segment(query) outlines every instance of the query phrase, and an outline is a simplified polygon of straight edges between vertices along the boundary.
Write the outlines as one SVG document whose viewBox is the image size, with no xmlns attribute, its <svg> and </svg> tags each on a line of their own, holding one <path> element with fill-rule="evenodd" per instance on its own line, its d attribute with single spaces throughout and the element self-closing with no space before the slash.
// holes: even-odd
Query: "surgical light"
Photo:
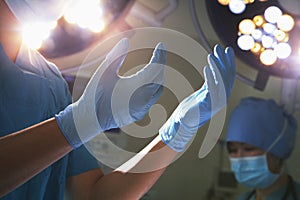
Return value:
<svg viewBox="0 0 300 200">
<path fill-rule="evenodd" d="M 254 47 L 254 43 L 255 43 L 254 39 L 249 35 L 243 35 L 239 37 L 237 42 L 239 47 L 243 50 L 247 51 Z"/>
<path fill-rule="evenodd" d="M 295 24 L 294 20 L 291 16 L 287 14 L 283 14 L 282 10 L 276 6 L 270 6 L 265 9 L 264 15 L 257 15 L 252 18 L 254 19 L 244 19 L 239 22 L 239 27 L 238 35 L 237 44 L 240 49 L 244 51 L 252 50 L 250 51 L 257 55 L 258 55 L 260 60 L 263 64 L 268 66 L 273 64 L 279 59 L 285 59 L 289 57 L 292 52 L 292 48 L 288 43 L 289 37 L 288 33 L 292 30 Z"/>
<path fill-rule="evenodd" d="M 275 41 L 274 42 L 273 37 L 267 35 L 263 35 L 262 38 L 261 42 L 263 47 L 266 48 L 272 48 L 273 44 Z"/>
<path fill-rule="evenodd" d="M 218 0 L 218 1 L 220 4 L 225 6 L 229 4 L 230 0 Z"/>
<path fill-rule="evenodd" d="M 251 36 L 252 36 L 254 40 L 259 41 L 261 41 L 261 39 L 263 35 L 263 33 L 261 29 L 256 29 L 252 31 Z"/>
<path fill-rule="evenodd" d="M 229 3 L 229 8 L 231 12 L 235 14 L 239 14 L 245 11 L 246 7 L 246 5 L 244 1 L 242 0 L 231 0 Z"/>
<path fill-rule="evenodd" d="M 239 14 L 235 14 L 228 8 L 229 4 L 221 4 L 220 1 L 205 0 L 207 12 L 212 25 L 220 40 L 225 44 L 233 47 L 238 58 L 250 67 L 258 71 L 256 78 L 253 81 L 244 75 L 238 74 L 237 78 L 259 90 L 263 90 L 268 80 L 271 75 L 289 79 L 293 78 L 300 79 L 300 44 L 299 40 L 300 22 L 300 5 L 299 0 L 287 0 L 265 1 L 243 2 L 247 5 L 244 12 Z M 204 45 L 207 40 L 205 35 L 201 33 L 201 26 L 200 28 L 199 35 Z M 198 28 L 200 27 L 194 22 Z M 253 29 L 253 23 L 255 26 Z"/>
<path fill-rule="evenodd" d="M 274 24 L 270 23 L 265 23 L 263 26 L 263 30 L 264 30 L 266 34 L 271 34 L 276 30 L 276 26 Z"/>
<path fill-rule="evenodd" d="M 295 23 L 294 19 L 289 15 L 285 14 L 283 15 L 278 19 L 277 24 L 278 28 L 282 30 L 283 31 L 288 32 L 292 30 L 295 24 Z"/>
<path fill-rule="evenodd" d="M 276 24 L 274 23 L 277 23 L 278 19 L 282 14 L 282 11 L 277 7 L 275 6 L 271 6 L 267 8 L 264 13 L 264 17 L 268 22 Z"/>
<path fill-rule="evenodd" d="M 254 31 L 255 27 L 255 25 L 253 21 L 249 19 L 245 19 L 241 21 L 239 25 L 239 31 L 243 34 L 250 34 Z"/>
<path fill-rule="evenodd" d="M 218 0 L 218 3 L 224 6 L 228 6 L 229 9 L 232 13 L 237 14 L 242 14 L 246 9 L 247 4 L 251 4 L 255 2 L 255 0 Z M 268 0 L 258 0 L 262 2 L 266 1 Z"/>
<path fill-rule="evenodd" d="M 253 47 L 251 48 L 251 52 L 255 54 L 258 54 L 261 50 L 262 52 L 262 47 L 260 43 L 256 42 L 255 42 Z"/>
<path fill-rule="evenodd" d="M 285 41 L 285 43 L 288 39 L 288 34 L 285 32 L 279 29 L 275 30 L 273 34 L 274 34 L 274 38 L 275 37 L 277 41 L 281 42 Z"/>
<path fill-rule="evenodd" d="M 42 46 L 38 49 L 40 53 L 48 59 L 53 59 L 58 60 L 74 54 L 80 54 L 86 50 L 99 42 L 111 34 L 131 28 L 131 27 L 124 18 L 129 14 L 132 7 L 135 3 L 135 0 L 77 0 L 71 2 L 65 9 L 62 17 L 57 20 L 57 25 L 50 33 L 50 37 L 42 41 Z M 32 36 L 36 41 L 36 45 L 29 45 L 36 48 L 41 45 L 41 41 L 37 42 L 37 37 L 34 37 L 33 34 L 24 34 L 22 35 Z M 40 29 L 35 32 L 44 32 Z M 28 31 L 33 30 L 31 27 Z"/>
<path fill-rule="evenodd" d="M 278 43 L 280 44 L 276 45 L 274 49 L 276 54 L 279 59 L 285 59 L 290 56 L 292 51 L 291 46 L 287 43 Z"/>
<path fill-rule="evenodd" d="M 261 15 L 256 15 L 253 19 L 254 24 L 258 27 L 262 26 L 265 22 L 265 20 L 263 16 Z"/>
<path fill-rule="evenodd" d="M 64 17 L 68 23 L 74 23 L 81 27 L 82 28 L 86 28 L 94 32 L 101 32 L 105 27 L 103 12 L 101 5 L 98 0 L 88 0 L 90 1 L 82 0 L 78 0 L 75 2 L 69 7 L 64 15 Z"/>
<path fill-rule="evenodd" d="M 275 50 L 268 49 L 264 51 L 260 54 L 260 58 L 259 56 L 261 62 L 265 65 L 267 66 L 272 65 L 277 61 L 277 57 L 275 52 L 273 51 Z"/>
<path fill-rule="evenodd" d="M 43 41 L 49 37 L 52 30 L 56 27 L 57 23 L 55 22 L 44 23 L 42 22 L 37 22 L 33 23 L 27 24 L 22 27 L 22 38 L 24 43 L 31 48 L 35 49 L 39 49 L 42 45 Z"/>
</svg>

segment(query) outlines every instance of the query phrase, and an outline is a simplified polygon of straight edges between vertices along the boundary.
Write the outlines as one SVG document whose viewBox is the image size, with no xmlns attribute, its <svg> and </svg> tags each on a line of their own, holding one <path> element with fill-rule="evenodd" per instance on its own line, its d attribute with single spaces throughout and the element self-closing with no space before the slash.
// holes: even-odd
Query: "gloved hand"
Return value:
<svg viewBox="0 0 300 200">
<path fill-rule="evenodd" d="M 142 119 L 149 109 L 158 99 L 161 95 L 163 90 L 164 74 L 164 66 L 166 59 L 165 46 L 161 43 L 156 46 L 150 61 L 145 67 L 134 74 L 126 77 L 121 77 L 118 72 L 128 52 L 129 44 L 128 39 L 124 38 L 108 53 L 106 57 L 92 77 L 79 100 L 69 106 L 59 113 L 56 117 L 57 122 L 62 132 L 73 148 L 77 148 L 82 144 L 88 141 L 103 131 L 127 125 L 135 121 Z"/>
<path fill-rule="evenodd" d="M 216 45 L 214 49 L 214 55 L 210 54 L 208 56 L 209 67 L 205 65 L 204 71 L 205 81 L 202 87 L 198 90 L 183 100 L 178 106 L 164 125 L 160 128 L 159 133 L 162 139 L 162 141 L 174 150 L 180 152 L 184 150 L 187 144 L 193 137 L 199 128 L 206 122 L 216 113 L 222 109 L 226 104 L 231 92 L 235 77 L 235 58 L 233 49 L 229 47 L 224 50 L 220 45 Z"/>
</svg>

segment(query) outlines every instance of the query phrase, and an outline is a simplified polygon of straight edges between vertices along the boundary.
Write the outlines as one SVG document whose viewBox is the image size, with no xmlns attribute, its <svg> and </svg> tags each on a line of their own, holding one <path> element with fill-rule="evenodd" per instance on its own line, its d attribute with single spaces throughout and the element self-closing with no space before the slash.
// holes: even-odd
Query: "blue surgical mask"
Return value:
<svg viewBox="0 0 300 200">
<path fill-rule="evenodd" d="M 278 178 L 280 174 L 276 174 L 269 171 L 266 157 L 266 153 L 265 155 L 237 158 L 230 158 L 231 165 L 232 171 L 233 171 L 238 182 L 247 187 L 254 188 L 266 188 L 275 182 Z"/>
</svg>

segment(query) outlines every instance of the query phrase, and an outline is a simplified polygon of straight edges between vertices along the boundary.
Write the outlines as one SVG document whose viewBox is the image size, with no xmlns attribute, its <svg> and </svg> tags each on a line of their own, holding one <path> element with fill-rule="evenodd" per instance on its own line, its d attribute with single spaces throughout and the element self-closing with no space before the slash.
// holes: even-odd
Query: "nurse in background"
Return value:
<svg viewBox="0 0 300 200">
<path fill-rule="evenodd" d="M 285 162 L 290 156 L 294 148 L 296 137 L 297 127 L 297 123 L 292 115 L 285 113 L 283 107 L 278 105 L 275 101 L 270 99 L 266 100 L 261 98 L 249 97 L 241 100 L 239 104 L 234 110 L 231 115 L 228 127 L 226 142 L 232 169 L 238 182 L 243 185 L 253 189 L 238 197 L 239 200 L 293 200 L 300 199 L 300 184 L 294 181 L 292 176 L 287 173 L 285 169 Z"/>
</svg>

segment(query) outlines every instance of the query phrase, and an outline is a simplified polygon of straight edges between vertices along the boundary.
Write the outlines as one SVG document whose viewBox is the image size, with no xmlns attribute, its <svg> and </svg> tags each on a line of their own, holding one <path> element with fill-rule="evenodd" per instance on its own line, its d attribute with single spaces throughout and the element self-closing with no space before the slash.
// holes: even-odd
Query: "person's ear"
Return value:
<svg viewBox="0 0 300 200">
<path fill-rule="evenodd" d="M 267 158 L 268 166 L 269 170 L 273 173 L 280 173 L 280 170 L 281 172 L 283 166 L 284 160 L 270 153 L 267 153 Z"/>
</svg>

